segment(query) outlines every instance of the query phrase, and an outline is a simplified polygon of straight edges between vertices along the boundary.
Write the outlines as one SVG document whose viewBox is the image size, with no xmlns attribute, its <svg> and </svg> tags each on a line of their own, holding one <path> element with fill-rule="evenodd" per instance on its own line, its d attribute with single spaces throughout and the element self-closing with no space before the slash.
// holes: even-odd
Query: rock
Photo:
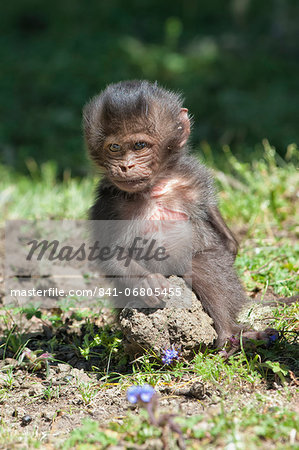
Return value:
<svg viewBox="0 0 299 450">
<path fill-rule="evenodd" d="M 70 372 L 71 368 L 71 366 L 67 364 L 62 363 L 58 363 L 56 368 L 56 372 L 59 373 L 66 373 Z"/>
<path fill-rule="evenodd" d="M 9 357 L 5 358 L 5 364 L 9 366 L 9 368 L 14 367 L 16 367 L 18 365 L 18 361 L 17 360 L 13 358 L 7 358 Z"/>
<path fill-rule="evenodd" d="M 21 426 L 25 427 L 26 426 L 32 422 L 32 417 L 30 415 L 26 415 L 22 417 L 21 422 Z"/>
<path fill-rule="evenodd" d="M 63 379 L 63 382 L 67 383 L 71 383 L 74 378 L 74 376 L 70 374 L 66 375 Z"/>
<path fill-rule="evenodd" d="M 34 383 L 30 388 L 28 394 L 30 396 L 37 396 L 42 394 L 44 390 L 44 386 L 40 383 Z"/>
<path fill-rule="evenodd" d="M 150 308 L 139 309 L 127 307 L 122 310 L 119 317 L 120 327 L 124 335 L 124 343 L 125 351 L 133 358 L 143 354 L 148 350 L 153 350 L 156 354 L 160 354 L 165 348 L 169 348 L 173 345 L 180 349 L 180 354 L 184 357 L 190 359 L 200 349 L 212 344 L 217 335 L 215 330 L 212 325 L 213 321 L 203 310 L 201 303 L 181 278 L 173 276 L 168 279 L 174 288 L 178 287 L 182 289 L 182 295 L 188 298 L 191 294 L 191 303 L 190 308 L 167 307 L 158 309 Z"/>
<path fill-rule="evenodd" d="M 273 314 L 273 307 L 266 305 L 251 302 L 243 307 L 237 318 L 240 323 L 246 324 L 248 328 L 252 328 L 255 330 L 260 331 L 265 329 L 267 323 L 270 323 L 269 319 Z"/>
<path fill-rule="evenodd" d="M 93 381 L 94 380 L 90 377 L 89 377 L 87 373 L 82 369 L 73 368 L 71 371 L 70 375 L 72 375 L 75 379 L 78 382 L 89 383 Z"/>
</svg>

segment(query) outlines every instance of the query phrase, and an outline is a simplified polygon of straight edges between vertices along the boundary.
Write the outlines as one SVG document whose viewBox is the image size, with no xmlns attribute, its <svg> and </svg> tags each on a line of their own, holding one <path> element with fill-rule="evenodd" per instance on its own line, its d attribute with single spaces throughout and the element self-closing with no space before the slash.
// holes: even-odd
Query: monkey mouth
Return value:
<svg viewBox="0 0 299 450">
<path fill-rule="evenodd" d="M 148 182 L 149 179 L 147 178 L 138 178 L 134 179 L 126 179 L 128 180 L 120 179 L 113 179 L 114 183 L 125 190 L 129 190 L 139 188 Z"/>
<path fill-rule="evenodd" d="M 144 183 L 148 181 L 148 178 L 138 178 L 134 179 L 126 179 L 128 180 L 120 179 L 114 179 L 114 182 L 118 184 L 131 185 L 139 184 Z"/>
</svg>

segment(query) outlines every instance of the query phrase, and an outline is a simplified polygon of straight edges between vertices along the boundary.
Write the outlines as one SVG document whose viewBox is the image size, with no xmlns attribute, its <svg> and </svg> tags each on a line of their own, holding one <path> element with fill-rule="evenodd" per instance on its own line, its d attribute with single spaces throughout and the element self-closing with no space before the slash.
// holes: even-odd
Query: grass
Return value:
<svg viewBox="0 0 299 450">
<path fill-rule="evenodd" d="M 175 421 L 181 428 L 188 448 L 214 448 L 247 449 L 264 448 L 287 449 L 296 448 L 296 430 L 299 425 L 295 414 L 296 374 L 299 370 L 297 341 L 299 304 L 280 308 L 250 309 L 247 313 L 248 322 L 276 328 L 282 332 L 282 339 L 269 348 L 255 347 L 238 351 L 226 361 L 215 351 L 207 350 L 194 356 L 191 362 L 180 360 L 170 366 L 163 366 L 160 356 L 150 352 L 129 365 L 123 350 L 121 335 L 111 321 L 99 322 L 100 312 L 88 309 L 74 310 L 69 301 L 64 301 L 55 308 L 44 310 L 29 306 L 12 310 L 2 308 L 0 318 L 1 339 L 0 344 L 0 403 L 12 408 L 16 399 L 27 407 L 40 409 L 44 403 L 53 409 L 52 427 L 64 413 L 74 418 L 78 409 L 86 415 L 103 407 L 102 398 L 111 398 L 111 405 L 119 403 L 119 413 L 112 422 L 88 419 L 71 432 L 45 433 L 40 420 L 31 435 L 17 427 L 18 419 L 13 422 L 13 428 L 3 420 L 0 429 L 0 444 L 30 448 L 42 447 L 46 441 L 49 448 L 108 448 L 119 443 L 126 449 L 152 442 L 154 446 L 164 438 L 165 428 L 151 424 L 147 412 L 142 409 L 127 412 L 129 402 L 124 398 L 126 388 L 133 384 L 151 383 L 161 395 L 161 412 L 176 413 Z M 296 166 L 298 151 L 293 145 L 288 148 L 286 160 L 282 160 L 265 140 L 263 158 L 250 164 L 241 163 L 225 148 L 226 172 L 220 171 L 206 146 L 204 157 L 214 172 L 219 189 L 221 211 L 243 241 L 235 264 L 248 294 L 260 299 L 276 296 L 290 296 L 298 292 L 298 259 L 296 193 L 299 181 Z M 38 168 L 33 161 L 29 161 L 30 176 L 20 176 L 0 166 L 0 204 L 3 211 L 2 221 L 9 219 L 53 219 L 86 217 L 86 208 L 91 204 L 95 180 L 70 178 L 66 172 L 62 181 L 57 178 L 55 167 L 51 162 Z M 78 372 L 59 377 L 59 373 L 52 370 L 66 361 L 65 354 L 74 355 L 92 378 L 81 379 Z M 37 357 L 44 352 L 50 352 L 54 359 L 49 362 L 49 377 L 46 373 L 45 364 L 37 370 L 25 359 L 19 360 L 26 347 Z M 202 398 L 182 397 L 179 391 L 187 389 L 195 383 L 203 387 Z M 41 390 L 34 394 L 18 389 L 25 381 L 42 384 Z M 177 448 L 177 434 L 168 430 L 167 441 L 169 448 Z M 183 410 L 182 398 L 187 398 L 187 412 Z M 32 325 L 37 326 L 36 331 L 32 333 Z"/>
<path fill-rule="evenodd" d="M 195 449 L 226 448 L 231 444 L 231 448 L 250 449 L 259 447 L 264 448 L 265 442 L 274 441 L 281 441 L 276 448 L 281 449 L 289 449 L 294 448 L 292 444 L 294 433 L 299 424 L 298 418 L 295 413 L 287 411 L 282 408 L 274 408 L 265 404 L 264 399 L 255 399 L 254 405 L 240 409 L 235 404 L 227 414 L 222 403 L 219 411 L 206 421 L 202 414 L 186 418 L 181 417 L 175 420 L 180 426 L 185 437 L 186 444 L 188 449 Z M 127 448 L 131 448 L 132 444 L 139 445 L 146 444 L 150 439 L 158 441 L 162 438 L 162 431 L 153 426 L 148 424 L 147 416 L 141 412 L 138 417 L 130 413 L 121 424 L 111 423 L 109 427 L 101 427 L 97 422 L 90 420 L 85 420 L 80 428 L 74 430 L 62 446 L 63 450 L 73 448 L 84 449 L 88 443 L 90 448 L 96 448 L 101 443 L 103 447 L 120 443 Z M 175 435 L 168 435 L 168 442 L 169 448 L 176 449 Z"/>
<path fill-rule="evenodd" d="M 92 200 L 94 185 L 94 181 L 92 178 L 78 179 L 69 177 L 68 173 L 64 174 L 63 183 L 57 177 L 57 167 L 51 162 L 45 163 L 38 168 L 34 162 L 30 161 L 28 163 L 30 176 L 20 175 L 8 171 L 6 167 L 0 166 L 1 189 L 0 202 L 0 206 L 3 211 L 2 219 L 41 219 L 56 220 L 65 218 L 70 219 L 81 219 L 86 218 L 87 209 Z"/>
</svg>

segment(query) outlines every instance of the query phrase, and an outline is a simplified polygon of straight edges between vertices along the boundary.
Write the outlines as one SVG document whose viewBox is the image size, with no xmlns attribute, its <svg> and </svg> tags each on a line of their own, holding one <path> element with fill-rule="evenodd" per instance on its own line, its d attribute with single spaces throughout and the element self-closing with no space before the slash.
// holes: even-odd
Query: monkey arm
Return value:
<svg viewBox="0 0 299 450">
<path fill-rule="evenodd" d="M 238 250 L 238 243 L 235 237 L 224 221 L 224 220 L 217 206 L 209 206 L 207 211 L 208 215 L 208 220 L 216 232 L 221 235 L 224 244 L 227 249 L 235 258 L 237 254 Z"/>
<path fill-rule="evenodd" d="M 246 297 L 233 267 L 233 261 L 234 257 L 224 246 L 221 242 L 217 248 L 209 251 L 199 252 L 192 258 L 192 289 L 196 294 L 200 300 L 205 310 L 214 321 L 214 325 L 218 335 L 217 345 L 221 346 L 229 336 L 237 332 L 239 328 L 235 320 L 235 318 L 246 301 Z M 189 282 L 188 275 L 187 273 L 184 281 Z"/>
<path fill-rule="evenodd" d="M 103 271 L 106 276 L 106 278 L 111 280 L 113 284 L 119 292 L 119 297 L 115 305 L 118 307 L 124 307 L 128 301 L 128 297 L 123 297 L 124 289 L 128 288 L 133 291 L 136 288 L 136 296 L 134 293 L 134 297 L 138 297 L 144 304 L 144 307 L 156 307 L 161 306 L 161 302 L 164 298 L 163 291 L 169 289 L 170 285 L 167 279 L 160 273 L 152 273 L 133 259 L 131 259 L 128 267 L 115 259 L 99 264 L 99 269 Z"/>
<path fill-rule="evenodd" d="M 106 279 L 110 280 L 117 291 L 115 295 L 114 302 L 114 307 L 125 307 L 131 295 L 129 293 L 129 298 L 125 292 L 127 287 L 134 297 L 138 297 L 144 306 L 156 307 L 160 305 L 164 295 L 164 290 L 167 291 L 170 286 L 166 278 L 161 273 L 154 273 L 147 267 L 139 263 L 132 254 L 132 250 L 126 244 L 126 237 L 114 232 L 112 222 L 110 221 L 111 225 L 110 229 L 101 224 L 100 229 L 94 232 L 93 236 L 98 246 L 99 252 L 96 265 L 100 272 Z M 107 250 L 107 255 L 100 255 L 100 250 Z M 100 235 L 95 232 L 100 231 Z M 113 231 L 111 235 L 109 231 Z"/>
<path fill-rule="evenodd" d="M 136 287 L 141 293 L 141 289 L 154 293 L 141 298 L 142 302 L 152 307 L 160 306 L 163 299 L 162 291 L 169 288 L 169 282 L 162 274 L 151 271 L 146 267 L 138 262 L 130 254 L 129 243 L 133 243 L 138 229 L 132 230 L 126 221 L 121 220 L 121 215 L 118 208 L 117 195 L 121 205 L 124 202 L 123 195 L 116 192 L 104 181 L 97 187 L 97 200 L 90 210 L 89 215 L 91 222 L 91 230 L 94 241 L 111 249 L 117 248 L 120 249 L 125 248 L 118 259 L 118 252 L 106 260 L 98 260 L 97 264 L 98 268 L 106 277 L 111 280 L 120 293 L 125 288 L 135 289 Z M 128 301 L 128 297 L 117 299 L 116 307 L 124 307 Z"/>
</svg>

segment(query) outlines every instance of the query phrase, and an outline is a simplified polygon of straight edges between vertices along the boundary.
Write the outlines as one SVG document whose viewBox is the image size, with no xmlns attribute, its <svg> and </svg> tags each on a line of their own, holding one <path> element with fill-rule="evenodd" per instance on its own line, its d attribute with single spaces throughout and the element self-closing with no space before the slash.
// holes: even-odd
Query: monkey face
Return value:
<svg viewBox="0 0 299 450">
<path fill-rule="evenodd" d="M 107 177 L 120 189 L 127 192 L 139 192 L 147 188 L 153 179 L 159 168 L 161 160 L 159 149 L 159 142 L 148 134 L 139 132 L 125 135 L 121 134 L 110 135 L 105 140 L 103 147 L 104 160 L 103 165 L 105 169 Z"/>
<path fill-rule="evenodd" d="M 105 170 L 107 176 L 119 189 L 129 192 L 141 192 L 151 185 L 153 186 L 159 172 L 173 159 L 183 151 L 190 133 L 190 122 L 187 109 L 182 107 L 182 98 L 177 95 L 146 81 L 129 81 L 110 85 L 99 95 L 93 98 L 85 107 L 83 113 L 83 120 L 84 132 L 89 154 L 98 167 Z"/>
</svg>

